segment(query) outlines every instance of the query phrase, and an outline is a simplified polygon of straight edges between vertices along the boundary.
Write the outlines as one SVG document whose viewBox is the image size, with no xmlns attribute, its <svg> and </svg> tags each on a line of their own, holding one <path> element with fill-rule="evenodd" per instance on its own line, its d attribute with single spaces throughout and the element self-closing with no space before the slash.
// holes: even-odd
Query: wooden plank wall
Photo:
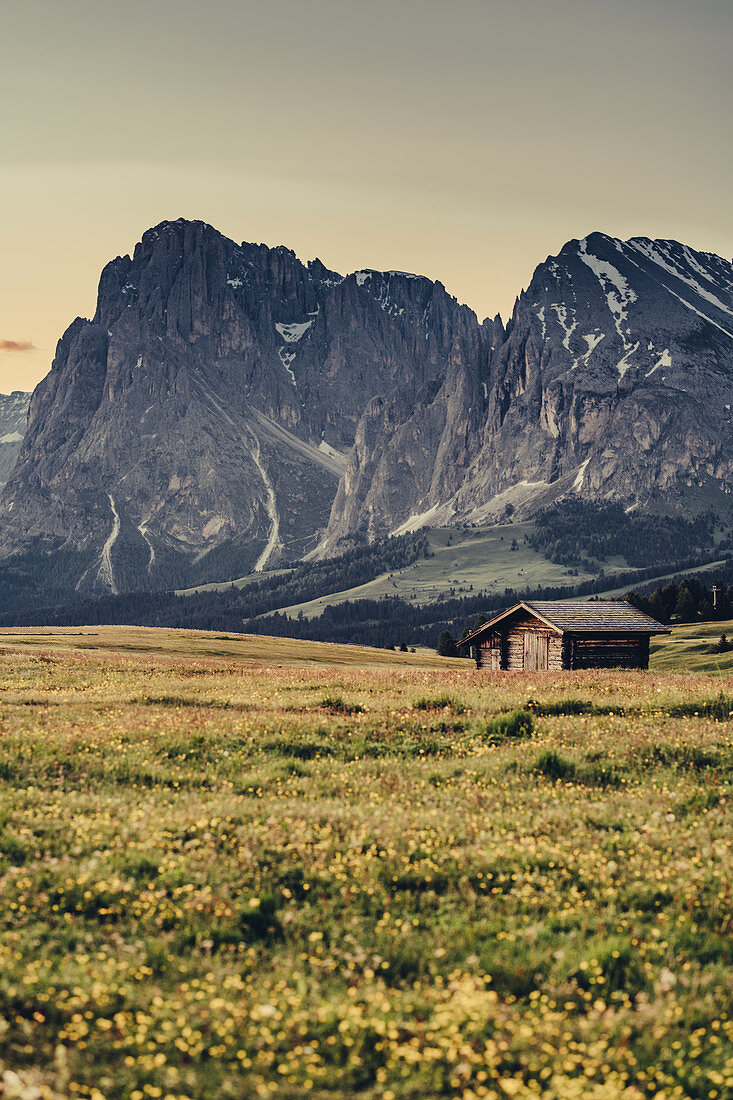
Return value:
<svg viewBox="0 0 733 1100">
<path fill-rule="evenodd" d="M 524 634 L 526 627 L 517 625 L 509 630 L 506 637 L 506 667 L 512 670 L 523 669 L 524 665 Z"/>
<path fill-rule="evenodd" d="M 645 636 L 620 637 L 607 635 L 595 637 L 576 637 L 569 640 L 571 668 L 608 667 L 648 668 L 649 656 L 649 638 Z"/>
<path fill-rule="evenodd" d="M 542 623 L 528 615 L 515 617 L 505 632 L 497 631 L 481 641 L 477 651 L 478 658 L 477 667 L 494 671 L 501 669 L 523 670 L 525 666 L 525 634 L 529 633 L 538 636 L 539 648 L 547 638 L 548 668 L 551 672 L 574 668 L 649 668 L 649 640 L 647 636 L 633 635 L 629 636 L 599 635 L 594 637 L 566 635 L 562 637 L 545 627 Z"/>
<path fill-rule="evenodd" d="M 531 633 L 539 638 L 540 644 L 547 639 L 548 669 L 558 671 L 567 666 L 563 664 L 563 651 L 562 638 L 531 616 L 525 614 L 514 618 L 508 630 L 495 632 L 483 639 L 478 649 L 478 659 L 477 667 L 487 670 L 509 669 L 514 670 L 523 670 L 525 666 L 525 649 L 524 638 L 526 633 Z"/>
<path fill-rule="evenodd" d="M 507 668 L 515 670 L 524 669 L 525 649 L 524 637 L 526 633 L 532 633 L 538 635 L 543 641 L 548 638 L 548 657 L 547 666 L 549 670 L 558 671 L 564 667 L 563 660 L 562 640 L 560 636 L 538 625 L 521 624 L 514 627 L 507 634 Z"/>
<path fill-rule="evenodd" d="M 477 663 L 477 667 L 489 670 L 497 671 L 504 667 L 502 660 L 503 652 L 503 638 L 498 632 L 490 635 L 482 641 L 478 649 L 479 659 Z"/>
<path fill-rule="evenodd" d="M 563 638 L 557 634 L 551 633 L 549 643 L 549 669 L 552 671 L 560 671 L 568 666 L 564 663 Z"/>
<path fill-rule="evenodd" d="M 525 653 L 524 634 L 529 633 L 539 635 L 542 640 L 548 639 L 548 669 L 552 671 L 560 671 L 563 667 L 563 653 L 561 636 L 550 630 L 541 622 L 528 614 L 514 617 L 507 633 L 507 662 L 506 667 L 513 670 L 520 670 L 524 668 Z"/>
</svg>

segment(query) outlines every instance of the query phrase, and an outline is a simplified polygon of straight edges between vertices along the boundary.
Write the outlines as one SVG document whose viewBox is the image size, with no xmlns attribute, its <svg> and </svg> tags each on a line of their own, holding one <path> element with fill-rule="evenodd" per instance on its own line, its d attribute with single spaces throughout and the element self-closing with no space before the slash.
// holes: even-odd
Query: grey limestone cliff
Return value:
<svg viewBox="0 0 733 1100">
<path fill-rule="evenodd" d="M 20 391 L 13 391 L 10 395 L 0 394 L 0 490 L 7 481 L 17 459 L 22 441 L 25 434 L 31 394 Z"/>
<path fill-rule="evenodd" d="M 102 272 L 95 317 L 75 320 L 60 341 L 51 371 L 33 394 L 27 431 L 17 464 L 0 503 L 0 553 L 64 550 L 77 554 L 78 591 L 113 591 L 164 584 L 195 575 L 234 575 L 303 556 L 326 523 L 359 418 L 372 396 L 399 388 L 413 396 L 443 374 L 450 351 L 463 340 L 475 343 L 475 315 L 450 297 L 439 283 L 402 273 L 363 271 L 344 278 L 315 261 L 304 266 L 289 249 L 234 243 L 203 222 L 166 222 L 145 234 L 132 255 L 116 259 Z"/>
<path fill-rule="evenodd" d="M 733 265 L 717 256 L 696 252 L 675 242 L 638 238 L 625 242 L 597 234 L 572 242 L 537 268 L 528 288 L 519 298 L 505 332 L 495 323 L 491 329 L 489 362 L 451 357 L 444 378 L 413 409 L 407 395 L 396 392 L 366 409 L 332 512 L 323 550 L 332 550 L 342 538 L 360 529 L 372 537 L 429 523 L 484 522 L 500 517 L 509 503 L 527 511 L 566 492 L 625 501 L 628 505 L 681 506 L 728 497 L 733 473 L 731 410 L 733 403 Z M 389 488 L 398 469 L 399 488 Z"/>
<path fill-rule="evenodd" d="M 288 248 L 235 243 L 204 223 L 179 220 L 148 230 L 131 255 L 116 259 L 102 271 L 95 317 L 75 320 L 59 342 L 51 371 L 32 395 L 26 433 L 0 502 L 0 556 L 63 552 L 69 579 L 81 593 L 124 590 L 240 575 L 308 555 L 334 553 L 354 538 L 371 538 L 428 524 L 483 523 L 500 518 L 509 504 L 522 515 L 565 493 L 621 500 L 626 506 L 691 507 L 728 499 L 733 472 L 733 264 L 670 241 L 617 240 L 598 233 L 570 243 L 538 267 L 507 323 L 479 320 L 434 281 L 404 272 L 359 271 L 343 278 L 316 260 L 303 265 Z M 8 433 L 19 446 L 20 427 Z"/>
</svg>

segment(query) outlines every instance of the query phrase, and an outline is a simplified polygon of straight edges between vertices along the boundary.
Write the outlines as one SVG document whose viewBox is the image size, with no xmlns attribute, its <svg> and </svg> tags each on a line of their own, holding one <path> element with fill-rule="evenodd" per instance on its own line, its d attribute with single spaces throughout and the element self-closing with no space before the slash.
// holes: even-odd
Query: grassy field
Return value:
<svg viewBox="0 0 733 1100">
<path fill-rule="evenodd" d="M 501 597 L 507 587 L 520 591 L 535 589 L 539 586 L 571 586 L 592 579 L 592 574 L 580 570 L 573 576 L 565 566 L 551 562 L 523 542 L 524 536 L 534 530 L 534 523 L 516 522 L 479 529 L 426 529 L 426 534 L 433 556 L 419 560 L 401 570 L 383 574 L 364 584 L 328 594 L 310 601 L 287 606 L 279 610 L 296 617 L 301 611 L 307 619 L 322 614 L 325 607 L 339 604 L 347 600 L 374 599 L 395 596 L 424 605 L 445 599 L 452 591 L 457 594 L 484 591 Z M 178 594 L 227 589 L 231 585 L 241 588 L 270 577 L 283 576 L 290 571 L 281 569 L 244 576 L 232 582 L 216 582 L 185 590 Z M 685 570 L 677 570 L 658 578 L 657 583 L 692 572 L 701 573 L 719 568 L 725 562 L 721 560 Z M 629 570 L 628 562 L 617 556 L 603 561 L 604 571 L 609 575 Z M 625 594 L 632 586 L 628 583 L 620 588 L 613 588 L 601 594 L 607 597 L 617 597 Z M 517 550 L 510 549 L 515 538 Z"/>
<path fill-rule="evenodd" d="M 154 657 L 212 659 L 249 663 L 259 668 L 271 664 L 276 666 L 343 665 L 359 667 L 465 668 L 464 660 L 438 657 L 432 650 L 421 649 L 417 654 L 381 650 L 369 647 L 275 638 L 241 634 L 220 634 L 204 631 L 122 626 L 93 626 L 95 627 L 0 628 L 0 650 L 19 647 L 99 652 L 106 650 Z"/>
<path fill-rule="evenodd" d="M 733 639 L 733 620 L 714 623 L 703 623 L 685 626 L 674 627 L 670 635 L 658 637 L 652 640 L 650 656 L 650 664 L 654 670 L 665 671 L 681 671 L 719 673 L 733 673 L 733 652 L 722 653 L 712 652 L 713 646 L 724 632 L 729 639 Z"/>
<path fill-rule="evenodd" d="M 307 619 L 320 614 L 326 606 L 360 598 L 376 599 L 396 595 L 413 602 L 427 604 L 445 598 L 451 590 L 468 592 L 472 585 L 475 592 L 484 589 L 489 593 L 502 594 L 507 587 L 522 589 L 546 585 L 565 585 L 589 579 L 591 575 L 582 572 L 571 578 L 566 567 L 548 561 L 543 555 L 523 543 L 524 535 L 534 527 L 529 523 L 512 523 L 479 530 L 467 529 L 431 529 L 426 532 L 433 556 L 420 560 L 401 570 L 384 574 L 365 584 L 284 609 L 289 615 L 297 615 L 301 610 Z M 624 559 L 610 559 L 609 568 L 625 568 Z M 510 551 L 513 539 L 517 539 L 517 550 Z"/>
<path fill-rule="evenodd" d="M 403 569 L 384 574 L 365 584 L 287 608 L 288 613 L 296 614 L 302 609 L 307 618 L 321 613 L 325 606 L 353 599 L 364 598 L 376 599 L 395 594 L 422 604 L 445 598 L 451 589 L 480 590 L 502 593 L 507 586 L 521 589 L 543 585 L 563 585 L 590 579 L 590 574 L 581 572 L 571 578 L 566 567 L 548 561 L 543 555 L 523 543 L 524 536 L 534 528 L 532 523 L 513 523 L 478 529 L 427 529 L 426 533 L 433 557 L 422 559 Z M 242 587 L 266 577 L 283 575 L 288 570 L 276 570 L 263 574 L 252 574 L 234 581 L 235 586 Z M 184 590 L 189 593 L 228 588 L 231 582 L 218 582 Z M 607 570 L 627 568 L 624 559 L 614 558 L 607 563 Z M 518 549 L 509 551 L 515 537 Z"/>
<path fill-rule="evenodd" d="M 146 1100 L 357 1097 L 372 1100 L 488 1097 L 559 1100 L 722 1099 L 733 1095 L 733 964 L 732 677 L 727 673 L 478 674 L 469 662 L 207 634 L 99 628 L 80 631 L 5 631 L 0 637 L 0 1096 Z"/>
</svg>

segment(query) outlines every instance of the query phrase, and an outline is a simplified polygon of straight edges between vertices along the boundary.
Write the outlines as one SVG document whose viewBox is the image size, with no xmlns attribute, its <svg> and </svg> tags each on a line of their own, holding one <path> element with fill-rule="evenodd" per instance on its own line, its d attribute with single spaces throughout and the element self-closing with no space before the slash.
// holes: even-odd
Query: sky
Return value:
<svg viewBox="0 0 733 1100">
<path fill-rule="evenodd" d="M 407 270 L 435 277 L 480 315 L 508 314 L 539 261 L 592 231 L 674 239 L 730 258 L 733 254 L 731 103 L 733 99 L 733 2 L 727 0 L 388 0 L 2 0 L 3 65 L 0 69 L 0 392 L 32 388 L 49 369 L 57 340 L 74 317 L 93 315 L 99 272 L 112 257 L 130 252 L 147 228 L 169 218 L 201 218 L 236 240 L 289 245 L 303 261 L 317 257 L 342 274 L 364 267 Z"/>
</svg>

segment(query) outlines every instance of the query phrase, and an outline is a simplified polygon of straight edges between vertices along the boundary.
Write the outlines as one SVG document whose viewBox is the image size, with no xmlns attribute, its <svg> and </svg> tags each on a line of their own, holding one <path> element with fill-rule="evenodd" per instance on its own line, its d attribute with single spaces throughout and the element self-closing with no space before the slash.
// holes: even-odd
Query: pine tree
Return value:
<svg viewBox="0 0 733 1100">
<path fill-rule="evenodd" d="M 441 632 L 438 640 L 437 653 L 442 656 L 449 657 L 458 657 L 458 652 L 455 640 L 452 634 L 448 630 Z"/>
</svg>

